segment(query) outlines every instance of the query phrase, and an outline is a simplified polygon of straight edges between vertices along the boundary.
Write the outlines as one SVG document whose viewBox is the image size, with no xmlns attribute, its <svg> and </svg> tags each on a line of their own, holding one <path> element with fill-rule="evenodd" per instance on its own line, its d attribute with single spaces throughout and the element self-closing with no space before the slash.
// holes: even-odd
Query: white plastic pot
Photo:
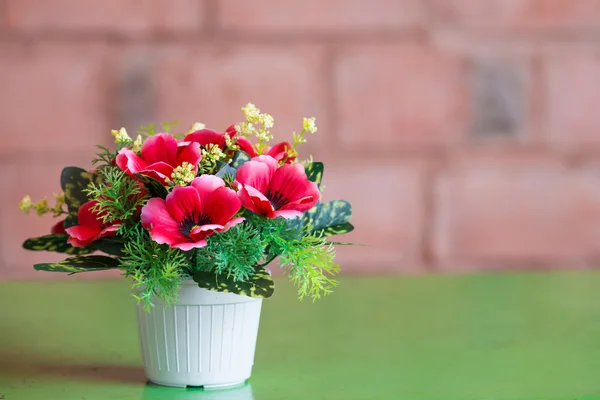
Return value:
<svg viewBox="0 0 600 400">
<path fill-rule="evenodd" d="M 253 364 L 262 300 L 234 294 L 215 292 L 200 288 L 191 280 L 185 280 L 182 285 L 177 305 L 166 307 L 159 299 L 155 299 L 151 312 L 145 312 L 139 304 L 137 310 L 140 340 L 146 376 L 151 382 L 161 385 L 178 387 L 199 386 L 210 388 L 233 386 L 242 384 L 250 377 Z"/>
</svg>

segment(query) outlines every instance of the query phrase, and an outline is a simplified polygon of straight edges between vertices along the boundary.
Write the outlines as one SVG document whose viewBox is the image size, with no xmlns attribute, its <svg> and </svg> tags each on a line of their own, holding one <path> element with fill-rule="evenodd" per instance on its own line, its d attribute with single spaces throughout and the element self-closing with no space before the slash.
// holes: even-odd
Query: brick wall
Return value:
<svg viewBox="0 0 600 400">
<path fill-rule="evenodd" d="M 0 0 L 0 120 L 3 126 L 0 145 L 0 277 L 49 277 L 32 272 L 32 262 L 57 258 L 21 251 L 19 245 L 26 236 L 46 234 L 51 220 L 20 215 L 15 206 L 25 192 L 36 198 L 59 190 L 58 175 L 63 164 L 86 166 L 96 143 L 110 144 L 109 129 L 123 125 L 133 130 L 143 122 L 180 119 L 185 127 L 197 119 L 219 129 L 240 118 L 239 107 L 249 100 L 275 115 L 278 137 L 288 138 L 304 115 L 316 115 L 320 130 L 305 150 L 326 163 L 325 198 L 346 198 L 354 204 L 356 231 L 345 238 L 368 246 L 339 249 L 339 258 L 346 271 L 370 273 L 515 268 L 584 268 L 600 264 L 600 0 L 152 0 Z"/>
</svg>

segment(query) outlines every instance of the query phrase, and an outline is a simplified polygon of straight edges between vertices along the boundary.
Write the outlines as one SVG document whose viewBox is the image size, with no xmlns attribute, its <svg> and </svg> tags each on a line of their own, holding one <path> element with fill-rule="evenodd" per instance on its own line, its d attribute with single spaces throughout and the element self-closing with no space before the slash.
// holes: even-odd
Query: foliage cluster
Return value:
<svg viewBox="0 0 600 400">
<path fill-rule="evenodd" d="M 56 216 L 67 214 L 64 224 L 66 231 L 27 240 L 23 246 L 29 250 L 61 252 L 73 256 L 59 263 L 43 263 L 35 265 L 35 269 L 73 273 L 118 268 L 124 276 L 132 280 L 133 296 L 148 309 L 157 297 L 169 305 L 175 303 L 182 280 L 190 277 L 202 288 L 263 298 L 273 294 L 273 282 L 266 267 L 277 258 L 282 269 L 297 287 L 299 297 L 317 299 L 330 293 L 337 284 L 334 277 L 340 270 L 335 261 L 335 243 L 328 240 L 329 236 L 350 232 L 353 228 L 350 223 L 351 207 L 346 201 L 338 200 L 327 203 L 319 202 L 301 216 L 293 219 L 269 218 L 242 208 L 236 216 L 245 218 L 244 222 L 206 237 L 206 246 L 184 250 L 155 241 L 140 218 L 141 211 L 151 198 L 164 199 L 178 185 L 187 185 L 191 180 L 159 182 L 147 176 L 129 174 L 115 165 L 116 152 L 101 146 L 98 156 L 93 160 L 96 170 L 91 172 L 75 167 L 66 167 L 61 176 L 63 191 L 55 208 L 32 203 L 28 197 L 21 205 L 22 210 L 51 210 Z M 235 141 L 254 134 L 258 137 L 257 151 L 267 151 L 273 118 L 251 107 L 245 110 L 247 122 L 236 127 L 239 134 L 235 137 L 225 135 L 226 143 L 224 149 L 212 145 L 202 146 L 203 160 L 195 167 L 198 175 L 209 174 L 223 178 L 227 186 L 236 190 L 235 181 L 237 170 L 252 158 Z M 115 227 L 115 236 L 101 237 L 88 245 L 73 247 L 68 232 L 71 227 L 77 226 L 80 206 L 94 199 L 93 211 L 98 217 L 98 228 Z M 158 129 L 152 124 L 140 129 L 136 140 L 130 139 L 125 130 L 113 131 L 118 150 L 123 149 L 139 152 L 144 140 L 156 134 Z M 281 161 L 284 165 L 297 155 L 296 146 L 305 141 L 304 133 L 317 131 L 313 119 L 305 119 L 303 132 L 294 135 L 294 141 Z M 320 186 L 323 174 L 323 163 L 309 161 L 303 163 L 307 178 Z M 174 123 L 168 123 L 161 129 L 166 132 L 173 127 Z M 102 251 L 108 255 L 88 255 L 95 251 Z"/>
</svg>

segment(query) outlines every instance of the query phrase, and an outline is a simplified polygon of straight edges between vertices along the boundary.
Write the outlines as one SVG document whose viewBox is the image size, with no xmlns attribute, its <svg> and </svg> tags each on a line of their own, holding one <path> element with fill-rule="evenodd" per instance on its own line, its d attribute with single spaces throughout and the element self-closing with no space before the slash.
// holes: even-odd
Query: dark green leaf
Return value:
<svg viewBox="0 0 600 400">
<path fill-rule="evenodd" d="M 323 174 L 324 168 L 324 164 L 321 162 L 313 162 L 305 165 L 305 171 L 308 179 L 313 182 L 318 183 L 316 184 L 321 185 Z"/>
<path fill-rule="evenodd" d="M 114 255 L 118 256 L 123 255 L 124 243 L 123 239 L 116 237 L 108 237 L 104 238 L 99 238 L 88 246 L 96 250 L 102 251 L 107 254 Z"/>
<path fill-rule="evenodd" d="M 36 251 L 51 251 L 76 255 L 88 254 L 94 251 L 94 249 L 87 247 L 74 247 L 68 243 L 67 244 L 68 235 L 60 234 L 53 234 L 29 239 L 22 244 L 25 249 Z"/>
<path fill-rule="evenodd" d="M 233 180 L 235 180 L 236 173 L 236 169 L 225 163 L 221 161 L 217 161 L 217 171 L 215 175 L 218 177 L 222 178 L 224 181 L 229 182 L 233 182 Z"/>
<path fill-rule="evenodd" d="M 167 197 L 168 192 L 167 188 L 159 181 L 148 176 L 140 174 L 135 174 L 136 178 L 143 182 L 149 191 L 152 197 L 158 197 L 163 199 Z"/>
<path fill-rule="evenodd" d="M 237 170 L 238 168 L 246 162 L 252 159 L 251 158 L 246 152 L 241 151 L 237 151 L 234 155 L 231 162 L 231 167 Z"/>
<path fill-rule="evenodd" d="M 119 267 L 119 263 L 118 259 L 112 258 L 107 256 L 95 255 L 89 256 L 79 256 L 68 258 L 57 263 L 45 263 L 35 264 L 34 267 L 36 270 L 56 272 L 67 272 L 73 274 L 75 273 L 92 271 L 114 269 Z"/>
<path fill-rule="evenodd" d="M 269 273 L 263 267 L 256 267 L 256 273 L 247 281 L 234 281 L 233 278 L 222 274 L 218 275 L 213 272 L 201 271 L 194 273 L 193 280 L 197 283 L 199 287 L 219 292 L 232 293 L 243 295 L 255 298 L 268 298 L 273 294 L 274 288 L 274 283 Z"/>
<path fill-rule="evenodd" d="M 63 168 L 61 175 L 61 187 L 65 194 L 65 200 L 68 210 L 68 214 L 64 224 L 65 228 L 67 228 L 78 224 L 77 215 L 80 206 L 89 200 L 84 191 L 92 181 L 97 184 L 101 183 L 101 177 L 82 168 L 72 166 Z"/>
<path fill-rule="evenodd" d="M 322 229 L 321 232 L 322 232 L 324 236 L 330 236 L 339 235 L 343 234 L 348 233 L 354 230 L 354 226 L 352 224 L 348 223 L 343 223 L 331 226 Z"/>
<path fill-rule="evenodd" d="M 319 203 L 309 210 L 304 213 L 301 217 L 289 221 L 288 226 L 292 229 L 302 230 L 306 234 L 322 234 L 325 236 L 337 235 L 350 232 L 354 229 L 349 222 L 352 213 L 351 206 L 347 201 L 341 200 L 336 200 L 326 203 Z"/>
</svg>

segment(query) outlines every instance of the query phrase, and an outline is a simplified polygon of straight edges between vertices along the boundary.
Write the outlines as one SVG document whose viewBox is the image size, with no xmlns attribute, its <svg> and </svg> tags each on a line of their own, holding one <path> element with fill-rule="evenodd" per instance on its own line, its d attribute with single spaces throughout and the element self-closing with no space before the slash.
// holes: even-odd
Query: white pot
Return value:
<svg viewBox="0 0 600 400">
<path fill-rule="evenodd" d="M 262 300 L 229 293 L 215 292 L 200 288 L 191 280 L 185 280 L 182 285 L 177 305 L 167 307 L 158 299 L 154 299 L 154 305 L 150 313 L 143 310 L 141 304 L 137 306 L 139 333 L 145 372 L 148 379 L 156 384 L 175 387 L 198 386 L 209 388 L 232 386 L 242 384 L 250 377 L 253 364 Z"/>
</svg>

